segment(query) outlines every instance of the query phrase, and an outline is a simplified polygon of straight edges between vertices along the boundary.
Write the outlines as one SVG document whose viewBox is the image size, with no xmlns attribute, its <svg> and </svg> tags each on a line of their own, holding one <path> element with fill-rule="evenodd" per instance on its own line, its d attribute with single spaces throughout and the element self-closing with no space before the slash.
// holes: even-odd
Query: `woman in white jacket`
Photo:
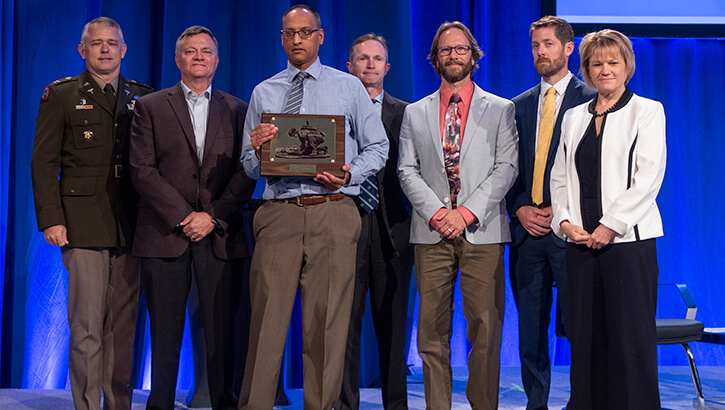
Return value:
<svg viewBox="0 0 725 410">
<path fill-rule="evenodd" d="M 588 87 L 597 89 L 598 94 L 591 102 L 569 109 L 563 118 L 561 139 L 551 177 L 551 191 L 553 212 L 552 230 L 566 241 L 568 299 L 571 322 L 567 331 L 571 347 L 571 390 L 570 409 L 660 409 L 657 373 L 655 320 L 658 272 L 655 238 L 663 235 L 661 218 L 655 201 L 664 177 L 666 157 L 664 109 L 660 103 L 633 94 L 626 86 L 634 73 L 635 61 L 631 43 L 627 37 L 615 30 L 604 30 L 584 36 L 580 46 L 581 69 Z"/>
</svg>

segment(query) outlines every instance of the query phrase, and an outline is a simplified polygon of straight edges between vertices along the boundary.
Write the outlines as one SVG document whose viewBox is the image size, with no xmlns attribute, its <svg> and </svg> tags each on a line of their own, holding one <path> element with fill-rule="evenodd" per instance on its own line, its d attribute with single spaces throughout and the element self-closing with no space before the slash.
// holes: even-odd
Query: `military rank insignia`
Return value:
<svg viewBox="0 0 725 410">
<path fill-rule="evenodd" d="M 133 98 L 127 105 L 128 110 L 134 110 L 136 102 L 139 97 L 140 96 L 135 95 Z"/>
<path fill-rule="evenodd" d="M 91 141 L 93 138 L 93 132 L 91 131 L 84 131 L 83 136 L 85 141 Z"/>
</svg>

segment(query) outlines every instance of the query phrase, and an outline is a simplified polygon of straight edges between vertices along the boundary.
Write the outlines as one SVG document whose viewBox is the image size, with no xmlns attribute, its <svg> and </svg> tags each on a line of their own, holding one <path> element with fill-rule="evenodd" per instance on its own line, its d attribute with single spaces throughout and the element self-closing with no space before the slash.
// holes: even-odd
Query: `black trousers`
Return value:
<svg viewBox="0 0 725 410">
<path fill-rule="evenodd" d="M 547 409 L 551 380 L 548 327 L 550 323 L 550 314 L 553 301 L 553 287 L 556 282 L 558 303 L 566 328 L 568 320 L 566 274 L 564 242 L 551 233 L 540 237 L 527 236 L 519 245 L 510 247 L 510 273 L 514 297 L 519 315 L 519 347 L 521 364 L 522 382 L 528 400 L 526 410 Z"/>
<path fill-rule="evenodd" d="M 378 346 L 383 404 L 385 409 L 407 409 L 406 364 L 407 357 L 406 344 L 406 324 L 412 264 L 412 258 L 401 258 L 395 252 L 386 230 L 380 211 L 377 209 L 361 216 L 362 228 L 357 247 L 354 296 L 348 335 L 341 396 L 335 408 L 339 410 L 344 409 L 358 409 L 360 404 L 359 391 L 360 339 L 366 302 L 366 295 L 369 289 L 371 310 Z"/>
<path fill-rule="evenodd" d="M 571 363 L 570 379 L 571 385 L 571 396 L 569 409 L 578 410 L 601 409 L 635 410 L 660 408 L 658 383 L 656 327 L 655 317 L 656 311 L 658 271 L 655 239 L 610 245 L 600 250 L 593 250 L 581 245 L 566 243 L 567 281 L 569 288 Z"/>
<path fill-rule="evenodd" d="M 213 410 L 237 407 L 231 393 L 234 373 L 234 315 L 238 301 L 238 292 L 234 292 L 233 274 L 242 275 L 238 265 L 219 259 L 213 252 L 211 241 L 208 237 L 197 243 L 192 243 L 179 258 L 143 258 L 141 264 L 142 277 L 150 318 L 152 357 L 151 388 L 146 409 L 173 409 L 184 326 L 187 300 L 191 284 L 192 271 L 198 288 L 199 302 L 203 318 L 209 391 Z"/>
</svg>

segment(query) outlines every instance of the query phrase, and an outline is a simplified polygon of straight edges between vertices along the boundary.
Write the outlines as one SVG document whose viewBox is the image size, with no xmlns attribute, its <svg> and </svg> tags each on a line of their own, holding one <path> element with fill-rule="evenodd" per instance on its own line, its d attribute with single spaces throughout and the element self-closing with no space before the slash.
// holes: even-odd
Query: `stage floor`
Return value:
<svg viewBox="0 0 725 410">
<path fill-rule="evenodd" d="M 2 389 L 0 393 L 0 409 L 26 410 L 68 410 L 73 409 L 71 394 L 69 390 L 36 390 Z M 673 366 L 660 368 L 660 389 L 663 409 L 692 409 L 695 392 L 688 366 Z M 502 367 L 500 383 L 500 409 L 524 409 L 526 401 L 520 379 L 520 369 L 516 367 Z M 698 368 L 706 399 L 716 399 L 725 404 L 725 367 L 711 367 L 703 366 Z M 569 394 L 568 367 L 558 366 L 552 369 L 552 388 L 548 407 L 558 410 L 564 407 Z M 420 368 L 415 368 L 413 376 L 408 377 L 409 409 L 425 409 L 424 392 Z M 453 374 L 454 378 L 453 409 L 469 409 L 465 394 L 467 370 L 463 368 L 455 368 Z M 380 389 L 363 389 L 361 393 L 361 409 L 382 409 Z M 303 409 L 301 389 L 293 389 L 287 391 L 289 397 L 293 402 L 291 406 L 279 408 L 287 410 L 299 410 Z M 148 391 L 136 390 L 134 393 L 133 410 L 141 410 L 145 408 Z M 178 391 L 176 409 L 188 409 L 184 404 L 187 391 Z M 708 409 L 725 409 L 725 405 L 709 404 Z"/>
</svg>

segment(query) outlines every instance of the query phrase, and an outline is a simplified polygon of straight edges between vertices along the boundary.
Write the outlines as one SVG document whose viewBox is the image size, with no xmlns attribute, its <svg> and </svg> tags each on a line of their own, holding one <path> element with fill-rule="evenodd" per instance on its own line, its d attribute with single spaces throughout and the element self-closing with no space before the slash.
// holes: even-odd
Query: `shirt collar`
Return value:
<svg viewBox="0 0 725 410">
<path fill-rule="evenodd" d="M 376 101 L 378 103 L 382 104 L 383 100 L 383 97 L 385 92 L 383 90 L 379 95 L 374 98 L 370 99 Z"/>
<path fill-rule="evenodd" d="M 189 98 L 191 93 L 193 94 L 192 98 L 198 95 L 193 91 L 181 81 L 181 86 L 184 93 L 185 98 Z M 209 87 L 198 97 L 204 97 L 210 100 L 210 98 L 212 90 L 212 86 L 210 83 Z"/>
<path fill-rule="evenodd" d="M 561 96 L 565 93 L 569 83 L 573 77 L 573 75 L 569 70 L 566 76 L 553 85 L 553 86 L 546 82 L 542 77 L 540 85 L 541 90 L 540 95 L 545 95 L 550 87 L 554 87 L 557 94 Z"/>
<path fill-rule="evenodd" d="M 462 89 L 457 92 L 461 98 L 461 103 L 465 103 L 463 104 L 466 105 L 470 104 L 474 90 L 473 82 L 469 80 L 469 81 Z M 441 85 L 440 90 L 440 101 L 442 105 L 446 106 L 450 103 L 450 98 L 453 93 L 451 90 L 443 85 Z"/>
<path fill-rule="evenodd" d="M 322 65 L 318 56 L 314 62 L 304 71 L 308 74 L 314 79 L 318 79 L 322 70 Z M 301 70 L 300 70 L 293 66 L 288 61 L 287 70 L 287 78 L 290 83 L 292 83 L 295 77 Z"/>
<path fill-rule="evenodd" d="M 102 91 L 107 83 L 99 77 L 89 72 L 90 74 L 93 79 L 99 86 Z M 119 77 L 121 76 L 116 76 L 110 83 L 113 87 L 115 92 L 118 93 Z"/>
</svg>

